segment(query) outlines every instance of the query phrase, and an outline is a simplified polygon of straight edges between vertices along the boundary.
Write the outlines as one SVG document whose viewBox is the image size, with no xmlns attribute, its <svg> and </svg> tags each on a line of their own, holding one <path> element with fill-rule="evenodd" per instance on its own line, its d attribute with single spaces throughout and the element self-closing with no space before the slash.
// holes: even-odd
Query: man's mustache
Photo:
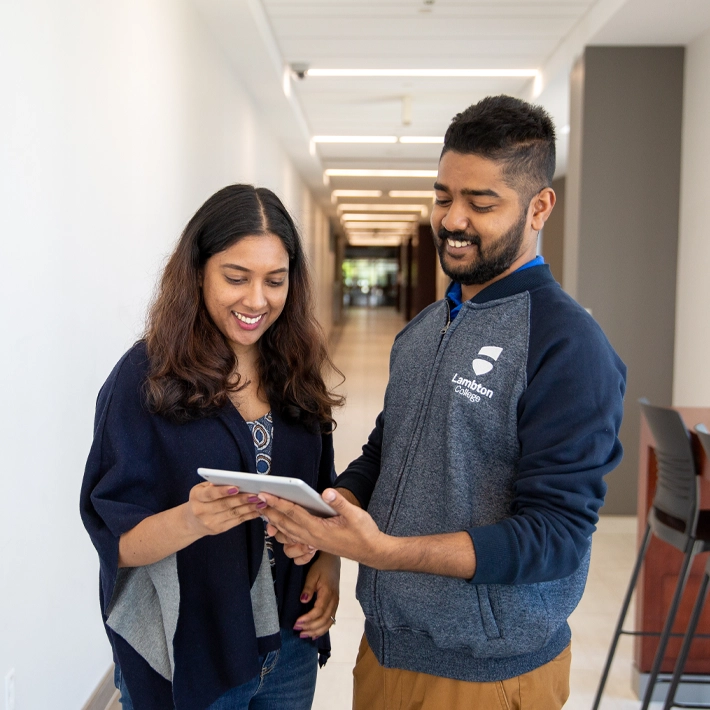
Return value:
<svg viewBox="0 0 710 710">
<path fill-rule="evenodd" d="M 443 227 L 441 227 L 437 233 L 438 239 L 442 241 L 449 239 L 457 241 L 469 241 L 480 248 L 481 246 L 481 241 L 479 236 L 475 234 L 469 234 L 463 231 L 458 231 L 452 232 Z"/>
</svg>

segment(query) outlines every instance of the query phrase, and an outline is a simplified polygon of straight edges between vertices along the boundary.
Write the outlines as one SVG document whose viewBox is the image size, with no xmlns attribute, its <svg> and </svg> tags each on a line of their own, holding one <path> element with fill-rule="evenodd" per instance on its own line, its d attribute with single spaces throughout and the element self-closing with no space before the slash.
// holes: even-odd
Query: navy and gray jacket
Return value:
<svg viewBox="0 0 710 710">
<path fill-rule="evenodd" d="M 618 438 L 627 370 L 592 317 L 559 287 L 545 264 L 512 273 L 465 302 L 454 321 L 446 298 L 428 307 L 400 332 L 393 347 L 384 406 L 362 454 L 338 479 L 336 485 L 351 490 L 384 532 L 396 536 L 416 536 L 469 531 L 476 551 L 477 567 L 473 580 L 360 567 L 357 594 L 365 614 L 367 639 L 381 665 L 469 681 L 499 681 L 531 671 L 555 658 L 571 640 L 567 619 L 581 598 L 587 576 L 591 539 L 607 487 L 602 479 L 621 460 L 622 448 Z"/>
<path fill-rule="evenodd" d="M 257 676 L 261 670 L 260 656 L 281 646 L 279 635 L 257 639 L 250 593 L 263 559 L 264 523 L 257 518 L 218 535 L 206 536 L 175 554 L 179 583 L 179 613 L 172 643 L 174 674 L 172 684 L 161 675 L 125 639 L 106 624 L 117 587 L 119 538 L 145 518 L 188 501 L 191 488 L 202 481 L 196 471 L 199 466 L 256 473 L 256 457 L 251 432 L 237 409 L 229 402 L 214 415 L 180 425 L 146 409 L 144 387 L 150 366 L 144 341 L 137 343 L 117 364 L 98 395 L 93 443 L 87 461 L 81 493 L 81 517 L 100 559 L 100 604 L 106 630 L 135 707 L 156 710 L 195 710 L 207 707 L 228 690 Z M 332 435 L 309 431 L 303 425 L 288 421 L 274 411 L 272 474 L 300 478 L 321 492 L 334 480 Z M 284 553 L 282 544 L 274 543 L 276 592 L 280 627 L 288 630 L 313 604 L 301 604 L 300 597 L 308 568 L 296 565 Z M 323 655 L 329 652 L 329 639 L 317 642 Z"/>
</svg>

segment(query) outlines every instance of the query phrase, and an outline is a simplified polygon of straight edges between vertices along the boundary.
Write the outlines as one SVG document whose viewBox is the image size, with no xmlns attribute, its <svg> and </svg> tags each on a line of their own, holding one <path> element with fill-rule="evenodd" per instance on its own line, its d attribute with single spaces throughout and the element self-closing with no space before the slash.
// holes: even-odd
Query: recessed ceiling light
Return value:
<svg viewBox="0 0 710 710">
<path fill-rule="evenodd" d="M 350 246 L 359 247 L 369 247 L 373 246 L 384 247 L 397 247 L 401 246 L 401 238 L 397 237 L 377 237 L 369 236 L 371 237 L 360 238 L 348 237 L 348 242 Z"/>
<path fill-rule="evenodd" d="M 357 228 L 362 229 L 380 229 L 390 227 L 408 228 L 414 226 L 414 223 L 403 221 L 373 221 L 369 222 L 357 222 Z M 355 226 L 354 222 L 352 226 Z"/>
<path fill-rule="evenodd" d="M 429 178 L 434 177 L 438 174 L 436 170 L 421 170 L 371 169 L 326 169 L 325 175 L 331 177 L 425 177 Z"/>
<path fill-rule="evenodd" d="M 379 204 L 375 203 L 369 204 L 344 203 L 337 206 L 337 211 L 340 212 L 350 210 L 362 212 L 369 211 L 392 212 L 414 212 L 419 211 L 425 217 L 428 213 L 428 206 L 419 204 Z"/>
<path fill-rule="evenodd" d="M 388 192 L 388 196 L 392 198 L 428 198 L 433 199 L 435 196 L 435 192 L 430 190 L 393 190 Z"/>
<path fill-rule="evenodd" d="M 371 143 L 375 144 L 388 143 L 397 143 L 397 136 L 359 136 L 355 135 L 347 136 L 321 135 L 312 137 L 313 143 Z"/>
<path fill-rule="evenodd" d="M 383 238 L 392 237 L 406 237 L 411 235 L 411 232 L 386 232 L 378 231 L 356 232 L 358 233 L 348 231 L 347 234 L 348 238 L 368 238 L 374 236 L 385 237 Z"/>
<path fill-rule="evenodd" d="M 346 212 L 340 217 L 344 222 L 365 221 L 390 221 L 394 219 L 399 221 L 418 222 L 419 220 L 419 215 L 401 214 L 391 215 L 393 214 L 363 213 L 356 213 Z"/>
<path fill-rule="evenodd" d="M 444 136 L 402 136 L 399 138 L 399 142 L 405 144 L 409 143 L 418 144 L 443 144 L 444 140 Z"/>
<path fill-rule="evenodd" d="M 323 68 L 321 69 L 308 69 L 306 73 L 308 77 L 398 77 L 462 78 L 493 77 L 535 77 L 539 74 L 537 69 L 329 69 Z"/>
<path fill-rule="evenodd" d="M 357 238 L 377 236 L 380 237 L 396 237 L 409 236 L 413 233 L 409 232 L 386 232 L 379 230 L 367 230 L 369 231 L 351 232 L 346 232 L 348 237 L 353 237 Z"/>
<path fill-rule="evenodd" d="M 337 189 L 332 191 L 331 196 L 331 200 L 334 204 L 340 197 L 373 197 L 377 198 L 382 196 L 382 191 L 378 190 L 357 190 Z"/>
</svg>

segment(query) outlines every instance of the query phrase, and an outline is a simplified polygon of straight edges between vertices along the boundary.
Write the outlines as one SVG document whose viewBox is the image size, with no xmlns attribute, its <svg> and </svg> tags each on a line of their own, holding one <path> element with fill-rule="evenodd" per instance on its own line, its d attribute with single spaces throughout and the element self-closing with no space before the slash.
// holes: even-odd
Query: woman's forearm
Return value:
<svg viewBox="0 0 710 710">
<path fill-rule="evenodd" d="M 204 533 L 197 532 L 194 525 L 189 525 L 186 503 L 163 512 L 155 514 L 145 519 L 120 537 L 119 544 L 118 567 L 136 567 L 148 565 L 157 562 L 182 549 L 204 536 Z"/>
</svg>

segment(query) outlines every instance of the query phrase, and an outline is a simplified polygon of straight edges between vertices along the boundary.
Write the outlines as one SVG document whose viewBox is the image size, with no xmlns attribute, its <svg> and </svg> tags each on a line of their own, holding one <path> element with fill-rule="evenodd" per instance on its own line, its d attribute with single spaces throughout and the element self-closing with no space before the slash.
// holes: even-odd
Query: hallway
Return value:
<svg viewBox="0 0 710 710">
<path fill-rule="evenodd" d="M 606 516 L 601 519 L 595 536 L 589 577 L 583 599 L 569 621 L 573 631 L 573 654 L 570 698 L 565 707 L 571 710 L 587 710 L 591 705 L 635 555 L 635 516 Z M 359 453 L 381 408 L 387 380 L 389 350 L 394 338 L 404 323 L 395 311 L 388 309 L 351 309 L 346 312 L 345 323 L 334 348 L 334 362 L 347 377 L 341 389 L 348 397 L 346 407 L 337 415 L 338 427 L 335 433 L 336 469 L 339 474 Z M 351 707 L 352 671 L 362 633 L 364 618 L 355 596 L 357 565 L 345 559 L 342 566 L 340 603 L 337 626 L 332 631 L 333 655 L 326 667 L 319 672 L 314 710 L 346 710 Z M 631 689 L 631 643 L 629 638 L 622 638 L 614 667 L 608 683 L 603 710 L 631 710 L 638 707 L 638 701 Z M 633 619 L 633 609 L 628 616 Z"/>
</svg>

